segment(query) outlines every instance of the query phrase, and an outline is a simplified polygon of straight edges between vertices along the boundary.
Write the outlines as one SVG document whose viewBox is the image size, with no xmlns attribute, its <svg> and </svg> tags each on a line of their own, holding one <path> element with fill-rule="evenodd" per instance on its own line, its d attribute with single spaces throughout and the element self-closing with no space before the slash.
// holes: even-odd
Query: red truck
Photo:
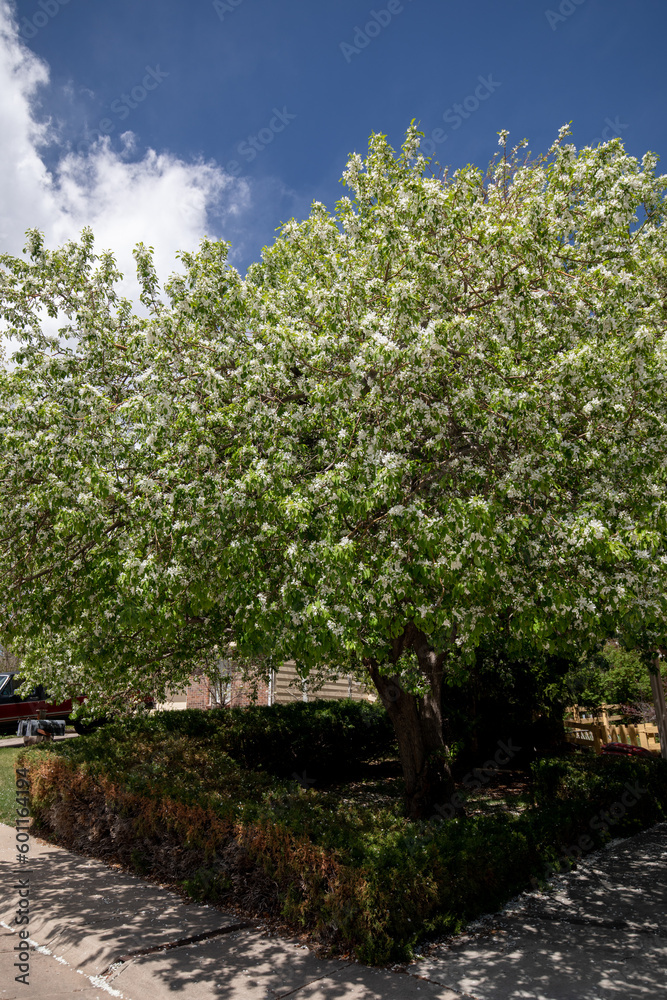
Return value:
<svg viewBox="0 0 667 1000">
<path fill-rule="evenodd" d="M 73 701 L 69 699 L 59 704 L 55 704 L 51 702 L 43 686 L 39 686 L 28 695 L 23 697 L 15 693 L 21 682 L 20 676 L 14 671 L 2 671 L 0 675 L 0 732 L 16 731 L 21 720 L 37 717 L 39 712 L 43 712 L 43 718 L 62 719 L 69 721 L 69 717 L 75 706 Z M 81 735 L 91 733 L 110 719 L 112 714 L 84 721 L 75 719 L 71 721 L 76 732 Z M 153 709 L 155 705 L 153 697 L 148 695 L 142 699 L 146 709 Z M 86 700 L 84 696 L 77 696 L 75 702 L 81 704 Z"/>
<path fill-rule="evenodd" d="M 18 723 L 23 719 L 36 717 L 38 712 L 44 712 L 44 718 L 54 718 L 67 719 L 72 711 L 74 706 L 71 699 L 57 705 L 49 702 L 47 694 L 42 686 L 38 686 L 27 696 L 21 696 L 15 693 L 21 682 L 20 676 L 13 672 L 1 672 L 0 677 L 0 731 L 16 731 Z M 85 699 L 82 695 L 75 700 L 81 704 Z"/>
</svg>

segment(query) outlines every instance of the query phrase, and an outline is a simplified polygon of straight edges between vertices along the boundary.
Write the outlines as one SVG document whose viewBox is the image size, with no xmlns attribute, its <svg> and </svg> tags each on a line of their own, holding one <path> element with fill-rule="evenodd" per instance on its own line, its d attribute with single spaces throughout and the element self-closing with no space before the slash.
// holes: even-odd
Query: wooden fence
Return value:
<svg viewBox="0 0 667 1000">
<path fill-rule="evenodd" d="M 623 724 L 616 705 L 606 705 L 597 714 L 575 707 L 568 710 L 569 718 L 565 719 L 566 737 L 578 746 L 593 748 L 597 753 L 605 743 L 618 742 L 647 749 L 659 755 L 661 747 L 658 726 L 651 723 Z"/>
</svg>

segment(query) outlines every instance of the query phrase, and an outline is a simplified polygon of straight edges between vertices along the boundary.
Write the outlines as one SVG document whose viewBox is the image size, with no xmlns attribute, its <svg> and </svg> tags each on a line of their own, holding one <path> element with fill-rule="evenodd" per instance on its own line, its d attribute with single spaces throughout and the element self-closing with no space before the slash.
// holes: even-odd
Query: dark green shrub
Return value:
<svg viewBox="0 0 667 1000">
<path fill-rule="evenodd" d="M 116 852 L 134 868 L 176 879 L 196 899 L 224 905 L 232 901 L 249 912 L 279 915 L 295 929 L 304 929 L 336 952 L 353 951 L 360 960 L 373 964 L 410 959 L 414 945 L 426 936 L 458 930 L 466 921 L 500 906 L 513 895 L 571 863 L 572 849 L 586 839 L 583 854 L 615 835 L 634 832 L 667 817 L 667 766 L 664 762 L 587 757 L 543 759 L 534 764 L 534 806 L 518 816 L 508 812 L 414 823 L 403 816 L 399 787 L 394 801 L 363 801 L 336 790 L 307 787 L 271 774 L 259 726 L 270 710 L 232 713 L 168 713 L 125 726 L 112 726 L 86 739 L 38 746 L 23 753 L 31 774 L 32 811 L 36 822 L 83 847 L 89 823 L 97 845 Z M 267 739 L 274 752 L 293 753 L 288 766 L 296 768 L 300 753 L 325 762 L 335 740 L 348 740 L 348 761 L 383 745 L 360 732 L 358 721 L 368 707 L 323 705 L 288 706 L 269 719 Z M 110 816 L 123 818 L 124 842 L 104 830 Z M 627 808 L 616 806 L 631 786 L 641 791 Z M 238 759 L 258 761 L 264 770 L 242 766 Z"/>
<path fill-rule="evenodd" d="M 546 805 L 555 801 L 587 801 L 593 806 L 599 801 L 601 806 L 612 796 L 618 798 L 623 792 L 627 783 L 644 783 L 652 800 L 661 800 L 667 796 L 667 762 L 660 759 L 622 758 L 604 755 L 595 756 L 587 754 L 585 756 L 544 758 L 534 762 L 531 767 L 533 778 L 533 797 L 536 805 Z"/>
<path fill-rule="evenodd" d="M 382 706 L 348 700 L 333 701 L 323 699 L 310 702 L 205 711 L 193 710 L 162 712 L 107 727 L 88 739 L 104 743 L 111 739 L 140 734 L 161 733 L 208 740 L 215 752 L 224 752 L 240 766 L 290 779 L 296 774 L 306 783 L 319 785 L 348 777 L 365 761 L 397 755 L 393 726 Z"/>
<path fill-rule="evenodd" d="M 554 758 L 538 760 L 532 765 L 534 803 L 537 808 L 532 814 L 535 829 L 542 828 L 538 838 L 544 841 L 575 842 L 583 835 L 589 836 L 599 844 L 611 836 L 626 835 L 667 818 L 667 762 L 660 759 L 648 760 L 587 755 L 580 758 Z"/>
</svg>

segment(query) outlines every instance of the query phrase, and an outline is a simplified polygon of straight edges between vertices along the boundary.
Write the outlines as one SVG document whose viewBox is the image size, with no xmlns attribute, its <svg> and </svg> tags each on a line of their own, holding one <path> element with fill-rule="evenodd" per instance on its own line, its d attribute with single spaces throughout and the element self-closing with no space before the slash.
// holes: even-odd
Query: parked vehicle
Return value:
<svg viewBox="0 0 667 1000">
<path fill-rule="evenodd" d="M 634 757 L 640 757 L 654 759 L 656 755 L 645 748 L 617 742 L 611 742 L 602 746 L 600 754 L 613 756 Z"/>
<path fill-rule="evenodd" d="M 18 723 L 23 720 L 35 717 L 40 712 L 44 713 L 42 717 L 46 719 L 52 718 L 67 719 L 74 708 L 74 702 L 70 699 L 57 705 L 50 701 L 44 688 L 40 685 L 27 696 L 22 696 L 16 693 L 22 679 L 14 672 L 0 673 L 0 731 L 16 731 Z M 80 704 L 85 700 L 82 695 L 75 700 Z"/>
</svg>

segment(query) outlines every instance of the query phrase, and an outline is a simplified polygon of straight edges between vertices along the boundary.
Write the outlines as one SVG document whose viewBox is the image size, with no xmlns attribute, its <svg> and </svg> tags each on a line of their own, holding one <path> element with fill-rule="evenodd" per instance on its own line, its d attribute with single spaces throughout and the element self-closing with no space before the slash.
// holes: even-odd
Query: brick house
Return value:
<svg viewBox="0 0 667 1000">
<path fill-rule="evenodd" d="M 168 701 L 156 707 L 166 709 L 195 708 L 206 709 L 222 704 L 234 707 L 252 704 L 268 705 L 311 700 L 315 698 L 336 699 L 351 698 L 358 701 L 374 701 L 376 697 L 375 691 L 370 691 L 352 677 L 346 677 L 327 682 L 317 691 L 309 692 L 307 684 L 303 684 L 297 677 L 294 661 L 286 661 L 278 670 L 273 671 L 268 681 L 246 682 L 232 674 L 231 680 L 225 685 L 216 684 L 205 677 L 193 678 L 187 688 L 179 691 L 170 691 Z"/>
</svg>

